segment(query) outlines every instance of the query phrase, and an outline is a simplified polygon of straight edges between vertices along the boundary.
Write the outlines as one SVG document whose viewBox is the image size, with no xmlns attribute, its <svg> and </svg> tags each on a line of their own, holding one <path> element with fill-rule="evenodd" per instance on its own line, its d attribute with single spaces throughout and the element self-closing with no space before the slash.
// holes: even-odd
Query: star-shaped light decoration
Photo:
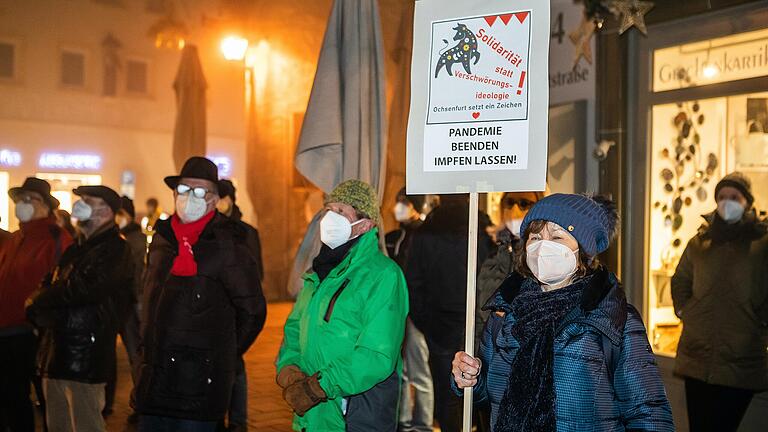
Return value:
<svg viewBox="0 0 768 432">
<path fill-rule="evenodd" d="M 644 17 L 654 6 L 653 2 L 637 0 L 616 0 L 611 3 L 611 8 L 622 15 L 622 22 L 619 30 L 619 34 L 622 34 L 632 27 L 636 27 L 641 32 L 645 35 L 647 35 L 647 30 Z"/>
<path fill-rule="evenodd" d="M 582 56 L 590 65 L 592 62 L 591 39 L 595 31 L 595 23 L 584 14 L 583 13 L 581 22 L 576 29 L 569 34 L 569 38 L 575 47 L 574 54 L 573 66 L 575 69 Z"/>
</svg>

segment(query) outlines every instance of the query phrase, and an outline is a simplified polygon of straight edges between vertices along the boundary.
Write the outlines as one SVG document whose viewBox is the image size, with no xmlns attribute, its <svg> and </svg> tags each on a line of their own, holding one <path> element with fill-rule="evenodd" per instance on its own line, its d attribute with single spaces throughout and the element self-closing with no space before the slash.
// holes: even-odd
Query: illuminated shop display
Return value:
<svg viewBox="0 0 768 432">
<path fill-rule="evenodd" d="M 673 310 L 670 281 L 687 243 L 697 232 L 703 221 L 702 216 L 715 210 L 714 188 L 721 177 L 733 171 L 741 171 L 751 179 L 757 211 L 768 209 L 768 92 L 754 93 L 654 105 L 651 110 L 651 135 L 648 240 L 646 267 L 649 336 L 656 353 L 674 356 L 682 327 Z M 768 30 L 764 30 L 658 50 L 654 54 L 654 89 L 685 88 L 742 78 L 749 73 L 768 73 Z M 676 83 L 668 83 L 669 73 L 662 73 L 662 68 L 676 70 Z M 735 61 L 749 57 L 754 59 L 748 63 Z M 703 60 L 708 53 L 710 61 Z"/>
<path fill-rule="evenodd" d="M 38 161 L 39 168 L 52 169 L 85 170 L 100 170 L 102 161 L 101 156 L 90 154 L 49 153 L 42 153 Z"/>
</svg>

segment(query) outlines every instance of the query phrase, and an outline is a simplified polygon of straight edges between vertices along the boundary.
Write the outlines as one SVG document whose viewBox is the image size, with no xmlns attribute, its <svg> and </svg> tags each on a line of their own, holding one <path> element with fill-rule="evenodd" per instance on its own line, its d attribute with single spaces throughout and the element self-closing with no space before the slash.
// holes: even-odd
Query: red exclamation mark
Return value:
<svg viewBox="0 0 768 432">
<path fill-rule="evenodd" d="M 518 87 L 517 94 L 520 95 L 522 94 L 523 85 L 525 80 L 526 72 L 522 70 L 521 75 Z"/>
</svg>

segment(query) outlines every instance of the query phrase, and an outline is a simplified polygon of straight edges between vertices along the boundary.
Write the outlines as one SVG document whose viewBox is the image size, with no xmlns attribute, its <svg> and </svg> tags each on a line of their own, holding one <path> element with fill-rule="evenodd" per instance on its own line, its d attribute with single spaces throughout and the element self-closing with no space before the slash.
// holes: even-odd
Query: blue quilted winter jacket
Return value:
<svg viewBox="0 0 768 432">
<path fill-rule="evenodd" d="M 628 305 L 623 289 L 614 274 L 602 269 L 587 280 L 580 306 L 571 311 L 564 319 L 556 334 L 554 344 L 554 378 L 558 432 L 674 431 L 671 409 L 641 317 L 634 307 Z M 520 344 L 510 335 L 510 329 L 515 320 L 511 313 L 510 305 L 523 283 L 536 283 L 512 273 L 483 307 L 491 311 L 480 346 L 479 356 L 482 361 L 482 371 L 474 391 L 474 397 L 477 402 L 489 401 L 492 408 L 492 427 L 494 428 L 501 400 L 507 385 L 512 363 Z"/>
</svg>

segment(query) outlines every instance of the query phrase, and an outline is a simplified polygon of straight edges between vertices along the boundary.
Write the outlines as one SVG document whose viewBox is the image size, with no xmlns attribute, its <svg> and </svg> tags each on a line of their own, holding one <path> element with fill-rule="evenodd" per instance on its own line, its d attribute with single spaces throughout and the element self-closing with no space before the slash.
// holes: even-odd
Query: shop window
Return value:
<svg viewBox="0 0 768 432">
<path fill-rule="evenodd" d="M 82 53 L 71 51 L 63 51 L 61 55 L 61 84 L 68 87 L 85 87 L 85 66 L 86 62 L 85 55 Z"/>
<path fill-rule="evenodd" d="M 126 89 L 129 93 L 142 94 L 148 94 L 148 66 L 147 62 L 135 60 L 128 60 L 126 63 Z"/>
<path fill-rule="evenodd" d="M 651 164 L 648 273 L 649 324 L 652 344 L 657 353 L 674 355 L 682 327 L 673 310 L 670 281 L 687 243 L 696 233 L 704 221 L 702 216 L 715 211 L 714 189 L 720 178 L 733 171 L 740 171 L 751 179 L 755 198 L 755 208 L 759 212 L 768 208 L 768 92 L 655 105 L 652 109 Z"/>
<path fill-rule="evenodd" d="M 0 42 L 0 79 L 11 79 L 15 78 L 16 56 L 16 47 L 14 44 L 6 42 Z"/>
</svg>

